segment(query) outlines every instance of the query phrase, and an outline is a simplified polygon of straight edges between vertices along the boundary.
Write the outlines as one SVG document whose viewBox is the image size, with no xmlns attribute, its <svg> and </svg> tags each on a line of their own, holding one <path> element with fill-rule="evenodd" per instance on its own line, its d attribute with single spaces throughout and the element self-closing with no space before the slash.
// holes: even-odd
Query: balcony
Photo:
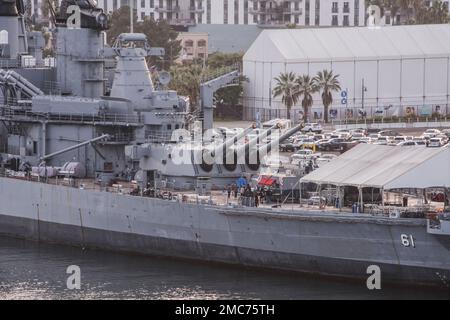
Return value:
<svg viewBox="0 0 450 320">
<path fill-rule="evenodd" d="M 193 13 L 204 13 L 205 11 L 206 10 L 202 7 L 200 7 L 190 6 L 189 9 L 190 12 Z"/>
<path fill-rule="evenodd" d="M 194 26 L 196 25 L 196 21 L 193 19 L 179 19 L 173 18 L 168 20 L 168 23 L 173 26 Z"/>
<path fill-rule="evenodd" d="M 284 14 L 301 15 L 303 12 L 302 8 L 295 9 L 280 7 L 272 8 L 274 7 L 270 8 L 267 8 L 249 9 L 249 13 L 251 14 L 258 15 L 277 15 Z"/>
<path fill-rule="evenodd" d="M 175 6 L 171 7 L 155 7 L 155 12 L 162 13 L 175 13 L 180 12 L 180 7 L 178 6 Z"/>
</svg>

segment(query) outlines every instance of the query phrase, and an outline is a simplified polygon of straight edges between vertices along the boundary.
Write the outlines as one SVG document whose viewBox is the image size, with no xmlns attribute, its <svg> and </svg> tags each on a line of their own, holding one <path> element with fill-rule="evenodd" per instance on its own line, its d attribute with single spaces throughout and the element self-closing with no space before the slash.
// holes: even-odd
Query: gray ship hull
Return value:
<svg viewBox="0 0 450 320">
<path fill-rule="evenodd" d="M 396 282 L 418 285 L 431 285 L 447 287 L 450 276 L 450 240 L 448 236 L 431 235 L 426 232 L 426 221 L 419 219 L 389 219 L 354 216 L 339 216 L 332 214 L 313 214 L 306 212 L 252 210 L 245 208 L 234 209 L 195 205 L 170 201 L 50 185 L 5 178 L 0 178 L 0 234 L 37 240 L 144 254 L 151 254 L 256 267 L 313 273 L 332 276 L 367 279 L 367 267 L 374 264 L 380 267 L 383 281 Z M 405 247 L 400 239 L 402 235 L 414 236 L 414 246 Z"/>
</svg>

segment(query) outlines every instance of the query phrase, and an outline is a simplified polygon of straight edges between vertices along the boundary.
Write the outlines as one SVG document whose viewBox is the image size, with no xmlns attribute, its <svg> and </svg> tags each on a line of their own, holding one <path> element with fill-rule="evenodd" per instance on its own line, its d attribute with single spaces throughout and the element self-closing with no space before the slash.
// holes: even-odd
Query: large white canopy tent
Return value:
<svg viewBox="0 0 450 320">
<path fill-rule="evenodd" d="M 310 182 L 318 184 L 329 184 L 339 186 L 354 186 L 359 188 L 370 187 L 384 189 L 415 188 L 420 189 L 436 187 L 450 187 L 450 147 L 434 148 L 427 148 L 423 146 L 399 147 L 365 144 L 360 144 L 309 174 L 301 178 L 301 183 Z"/>
<path fill-rule="evenodd" d="M 362 207 L 364 202 L 363 189 L 368 188 L 372 190 L 372 203 L 375 188 L 380 190 L 381 202 L 384 206 L 385 191 L 404 189 L 424 190 L 428 188 L 441 188 L 447 191 L 450 186 L 450 150 L 448 146 L 440 148 L 428 148 L 424 146 L 401 147 L 365 144 L 360 144 L 316 170 L 300 179 L 300 188 L 303 183 L 316 183 L 320 192 L 322 185 L 333 185 L 337 187 L 337 196 L 342 204 L 343 191 L 347 187 L 356 187 L 358 191 L 358 204 Z"/>
<path fill-rule="evenodd" d="M 368 113 L 375 113 L 382 109 L 386 116 L 393 115 L 403 116 L 413 106 L 416 114 L 436 111 L 438 105 L 441 112 L 447 112 L 450 88 L 450 25 L 435 25 L 394 26 L 375 28 L 360 27 L 354 28 L 325 28 L 264 30 L 255 41 L 246 53 L 243 59 L 244 74 L 249 80 L 244 89 L 244 104 L 246 117 L 253 119 L 258 111 L 264 120 L 269 113 L 273 116 L 282 116 L 285 109 L 280 97 L 272 98 L 270 93 L 275 85 L 275 78 L 283 72 L 293 72 L 300 75 L 307 74 L 314 76 L 320 71 L 326 69 L 338 74 L 342 89 L 347 93 L 347 99 L 343 101 L 340 96 L 342 92 L 334 94 L 334 101 L 331 109 L 339 111 L 337 116 L 342 117 L 348 114 L 347 110 L 361 108 L 363 103 Z M 313 111 L 323 110 L 320 95 L 315 93 Z M 300 102 L 293 108 L 298 110 L 302 107 Z M 363 80 L 365 89 L 363 94 Z"/>
</svg>

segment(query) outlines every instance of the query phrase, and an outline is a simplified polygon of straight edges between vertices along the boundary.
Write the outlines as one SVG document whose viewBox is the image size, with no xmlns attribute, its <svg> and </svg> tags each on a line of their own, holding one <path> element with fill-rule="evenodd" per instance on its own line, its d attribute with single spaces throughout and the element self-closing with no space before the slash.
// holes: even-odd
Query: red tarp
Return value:
<svg viewBox="0 0 450 320">
<path fill-rule="evenodd" d="M 259 180 L 258 185 L 269 186 L 273 185 L 276 181 L 275 179 L 268 177 L 261 177 L 260 182 Z"/>
</svg>

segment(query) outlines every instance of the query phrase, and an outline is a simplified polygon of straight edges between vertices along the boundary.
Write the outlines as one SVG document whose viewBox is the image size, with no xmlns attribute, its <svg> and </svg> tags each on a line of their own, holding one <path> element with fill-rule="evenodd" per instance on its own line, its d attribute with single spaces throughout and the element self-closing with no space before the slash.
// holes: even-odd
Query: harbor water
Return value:
<svg viewBox="0 0 450 320">
<path fill-rule="evenodd" d="M 83 250 L 79 248 L 40 243 L 12 238 L 0 237 L 0 299 L 450 299 L 450 292 L 436 289 L 393 287 L 382 284 L 381 290 L 368 290 L 365 281 L 357 282 L 349 282 L 326 278 L 315 278 L 308 275 L 257 270 L 172 259 L 124 254 L 95 250 Z M 67 289 L 67 268 L 72 265 L 80 266 L 80 289 Z"/>
</svg>

